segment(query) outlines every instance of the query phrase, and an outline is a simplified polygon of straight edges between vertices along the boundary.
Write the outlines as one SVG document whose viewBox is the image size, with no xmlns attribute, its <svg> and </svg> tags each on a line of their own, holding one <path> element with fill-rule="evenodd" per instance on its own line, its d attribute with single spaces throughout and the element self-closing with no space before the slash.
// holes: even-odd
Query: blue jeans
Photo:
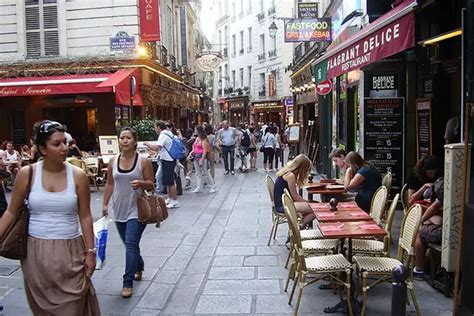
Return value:
<svg viewBox="0 0 474 316">
<path fill-rule="evenodd" d="M 126 254 L 125 273 L 123 276 L 123 287 L 128 288 L 133 288 L 134 273 L 144 270 L 144 263 L 143 259 L 140 254 L 140 250 L 139 245 L 141 237 L 143 232 L 146 227 L 146 224 L 139 223 L 137 219 L 131 219 L 126 222 L 116 222 L 116 226 L 120 236 L 125 245 L 126 250 Z"/>
<path fill-rule="evenodd" d="M 163 173 L 162 167 L 161 163 L 158 162 L 158 167 L 157 171 L 155 175 L 156 181 L 156 192 L 157 194 L 161 194 L 163 191 L 162 179 Z"/>
</svg>

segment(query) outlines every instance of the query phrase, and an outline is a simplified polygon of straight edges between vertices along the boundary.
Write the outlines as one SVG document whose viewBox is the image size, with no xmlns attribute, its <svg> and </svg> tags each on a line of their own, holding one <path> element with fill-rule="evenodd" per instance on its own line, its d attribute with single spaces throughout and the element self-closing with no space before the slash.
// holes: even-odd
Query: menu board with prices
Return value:
<svg viewBox="0 0 474 316">
<path fill-rule="evenodd" d="M 364 159 L 373 163 L 382 175 L 388 172 L 392 172 L 392 183 L 391 196 L 400 191 L 403 184 L 404 156 L 404 98 L 366 98 L 364 104 Z"/>
<path fill-rule="evenodd" d="M 25 113 L 25 109 L 21 108 L 16 108 L 14 109 L 13 132 L 13 143 L 17 145 L 20 144 L 25 144 L 27 143 L 26 136 L 26 128 Z"/>
<path fill-rule="evenodd" d="M 417 160 L 419 160 L 425 156 L 431 155 L 432 149 L 431 123 L 431 99 L 418 99 L 416 102 L 416 126 L 417 154 Z"/>
</svg>

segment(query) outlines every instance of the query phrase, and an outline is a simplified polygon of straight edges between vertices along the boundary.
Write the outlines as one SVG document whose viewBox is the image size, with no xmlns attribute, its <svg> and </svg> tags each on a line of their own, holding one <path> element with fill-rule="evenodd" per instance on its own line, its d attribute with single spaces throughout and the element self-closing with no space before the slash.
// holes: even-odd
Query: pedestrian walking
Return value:
<svg viewBox="0 0 474 316">
<path fill-rule="evenodd" d="M 239 155 L 241 159 L 241 167 L 238 169 L 242 172 L 248 172 L 249 168 L 247 163 L 247 159 L 249 151 L 249 149 L 251 145 L 251 136 L 249 132 L 247 131 L 245 123 L 241 123 L 239 126 Z"/>
<path fill-rule="evenodd" d="M 280 129 L 276 126 L 274 126 L 273 129 L 276 140 L 275 153 L 275 170 L 278 171 L 278 163 L 280 158 L 281 164 L 282 162 L 282 167 L 284 166 L 283 163 L 283 154 L 284 144 L 282 141 L 280 133 Z"/>
<path fill-rule="evenodd" d="M 218 142 L 222 148 L 222 152 L 224 160 L 225 174 L 230 174 L 234 175 L 235 173 L 234 169 L 235 157 L 235 146 L 237 142 L 237 131 L 234 127 L 230 127 L 229 122 L 226 120 L 222 122 L 222 129 L 218 132 L 217 136 Z"/>
<path fill-rule="evenodd" d="M 218 155 L 217 146 L 217 139 L 214 133 L 214 129 L 213 129 L 212 125 L 209 124 L 204 128 L 207 136 L 207 138 L 211 146 L 211 149 L 209 153 L 208 152 L 207 161 L 208 161 L 210 174 L 213 179 L 215 179 L 215 173 L 216 155 Z"/>
<path fill-rule="evenodd" d="M 188 190 L 191 188 L 191 177 L 193 170 L 193 160 L 190 154 L 192 151 L 192 147 L 194 143 L 196 137 L 194 136 L 194 132 L 191 128 L 187 128 L 185 132 L 185 145 L 186 151 L 185 172 L 185 178 L 186 182 L 185 185 L 185 189 Z"/>
<path fill-rule="evenodd" d="M 123 286 L 121 294 L 123 298 L 128 298 L 132 296 L 133 290 L 133 280 L 140 281 L 144 268 L 144 261 L 140 254 L 140 250 L 139 243 L 146 224 L 138 222 L 138 212 L 137 199 L 143 189 L 153 189 L 153 168 L 151 162 L 146 158 L 139 155 L 136 150 L 137 144 L 137 134 L 132 128 L 123 127 L 119 135 L 120 154 L 110 160 L 108 167 L 108 175 L 103 200 L 103 216 L 109 216 L 109 209 L 116 226 L 120 237 L 125 245 L 126 250 L 125 263 L 125 272 L 123 276 Z"/>
<path fill-rule="evenodd" d="M 157 121 L 155 124 L 155 130 L 158 136 L 158 140 L 156 145 L 145 142 L 144 145 L 155 151 L 159 151 L 160 162 L 162 170 L 162 184 L 166 187 L 168 196 L 167 203 L 168 208 L 179 208 L 179 203 L 177 199 L 177 191 L 175 181 L 175 174 L 176 160 L 171 157 L 170 152 L 174 136 L 171 130 L 171 125 L 168 126 L 164 121 Z"/>
<path fill-rule="evenodd" d="M 90 195 L 88 178 L 82 170 L 65 162 L 68 150 L 64 127 L 58 122 L 46 120 L 34 125 L 35 144 L 44 160 L 21 169 L 17 176 L 9 206 L 0 221 L 0 240 L 14 221 L 27 195 L 29 179 L 31 175 L 31 186 L 28 202 L 30 211 L 27 247 L 27 256 L 21 262 L 27 300 L 34 315 L 100 315 L 99 306 L 91 278 L 96 266 L 96 252 L 90 207 Z"/>
<path fill-rule="evenodd" d="M 267 128 L 264 135 L 262 139 L 262 146 L 264 157 L 264 168 L 265 172 L 273 171 L 273 160 L 275 152 L 276 144 L 276 140 L 275 136 L 272 131 L 272 127 L 267 127 Z"/>
<path fill-rule="evenodd" d="M 194 167 L 196 171 L 197 181 L 197 186 L 193 193 L 198 193 L 202 192 L 204 185 L 204 181 L 209 187 L 211 194 L 216 192 L 214 179 L 210 175 L 207 162 L 207 156 L 211 149 L 211 145 L 210 145 L 203 127 L 198 124 L 195 129 L 197 136 L 195 141 L 193 145 L 193 149 L 190 154 L 194 160 Z"/>
<path fill-rule="evenodd" d="M 254 133 L 255 133 L 255 127 L 250 127 L 249 130 L 250 137 L 251 139 L 251 143 L 249 147 L 248 152 L 250 156 L 250 169 L 251 171 L 255 171 L 257 170 L 256 166 L 257 156 L 257 139 Z"/>
</svg>

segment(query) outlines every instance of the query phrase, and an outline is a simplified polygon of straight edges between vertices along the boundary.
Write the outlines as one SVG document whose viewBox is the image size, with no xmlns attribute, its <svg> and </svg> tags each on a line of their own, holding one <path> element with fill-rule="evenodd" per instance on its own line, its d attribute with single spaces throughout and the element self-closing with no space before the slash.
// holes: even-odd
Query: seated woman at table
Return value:
<svg viewBox="0 0 474 316">
<path fill-rule="evenodd" d="M 303 227 L 308 226 L 306 225 L 312 226 L 312 222 L 315 218 L 313 211 L 306 200 L 298 194 L 297 186 L 303 186 L 306 179 L 307 179 L 311 169 L 311 160 L 305 155 L 300 154 L 286 164 L 284 168 L 277 172 L 277 177 L 275 181 L 274 192 L 274 201 L 277 212 L 284 213 L 282 198 L 285 188 L 289 191 L 294 202 L 297 211 L 303 214 Z"/>
<path fill-rule="evenodd" d="M 344 149 L 340 148 L 337 148 L 333 149 L 329 156 L 329 157 L 334 164 L 338 169 L 339 173 L 339 178 L 337 179 L 337 183 L 344 183 L 345 173 L 348 166 L 347 165 L 345 161 L 346 153 Z"/>
<path fill-rule="evenodd" d="M 443 173 L 441 160 L 436 156 L 425 156 L 417 162 L 413 170 L 412 174 L 408 177 L 407 181 L 408 195 L 408 206 L 410 206 L 416 202 L 432 198 L 432 189 L 433 185 L 438 178 L 442 176 Z"/>
<path fill-rule="evenodd" d="M 82 154 L 75 140 L 76 139 L 72 139 L 69 143 L 69 148 L 67 156 L 70 157 L 82 158 Z"/>
<path fill-rule="evenodd" d="M 345 161 L 348 166 L 345 176 L 344 183 L 345 189 L 349 191 L 356 191 L 355 201 L 360 208 L 369 213 L 373 195 L 382 184 L 382 179 L 381 175 L 377 169 L 362 158 L 357 152 L 352 151 L 346 156 Z"/>
</svg>

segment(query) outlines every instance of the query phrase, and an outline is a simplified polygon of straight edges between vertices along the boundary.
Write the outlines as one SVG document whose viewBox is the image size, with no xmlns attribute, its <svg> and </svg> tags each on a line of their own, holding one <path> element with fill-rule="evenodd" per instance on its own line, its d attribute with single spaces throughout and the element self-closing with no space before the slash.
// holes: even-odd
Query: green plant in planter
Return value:
<svg viewBox="0 0 474 316">
<path fill-rule="evenodd" d="M 154 126 L 155 121 L 150 119 L 144 119 L 142 120 L 137 120 L 133 121 L 130 127 L 132 127 L 137 132 L 139 141 L 153 141 L 157 139 L 157 136 L 155 130 L 155 124 Z"/>
</svg>

